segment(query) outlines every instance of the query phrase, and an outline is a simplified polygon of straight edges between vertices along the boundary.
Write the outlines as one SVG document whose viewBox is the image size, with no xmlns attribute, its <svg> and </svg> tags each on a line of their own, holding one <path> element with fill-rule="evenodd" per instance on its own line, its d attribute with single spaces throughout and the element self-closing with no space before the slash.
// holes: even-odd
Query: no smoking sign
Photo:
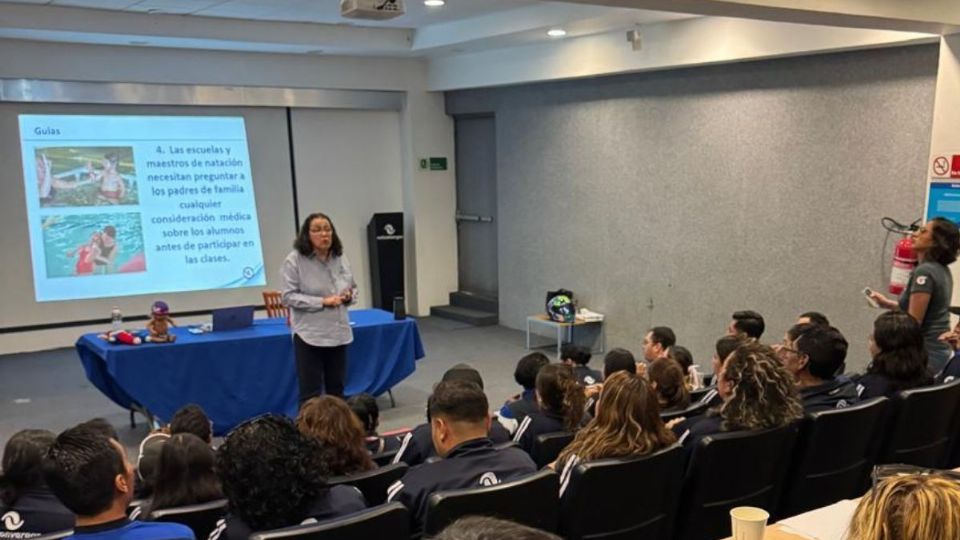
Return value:
<svg viewBox="0 0 960 540">
<path fill-rule="evenodd" d="M 932 163 L 932 176 L 935 178 L 960 178 L 960 154 L 955 154 L 951 156 L 945 156 L 943 155 L 935 157 Z"/>
</svg>

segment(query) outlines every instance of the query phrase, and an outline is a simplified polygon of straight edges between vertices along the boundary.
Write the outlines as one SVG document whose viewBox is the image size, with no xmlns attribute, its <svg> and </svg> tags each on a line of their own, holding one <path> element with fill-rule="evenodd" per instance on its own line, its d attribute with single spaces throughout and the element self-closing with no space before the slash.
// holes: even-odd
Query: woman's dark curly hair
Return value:
<svg viewBox="0 0 960 540">
<path fill-rule="evenodd" d="M 724 379 L 732 384 L 732 396 L 721 406 L 722 430 L 729 431 L 767 429 L 785 426 L 800 419 L 803 414 L 803 409 L 793 377 L 781 364 L 775 352 L 769 347 L 752 341 L 738 347 L 725 361 L 722 367 Z"/>
<path fill-rule="evenodd" d="M 935 261 L 945 266 L 951 264 L 957 260 L 958 252 L 960 249 L 960 233 L 956 224 L 947 218 L 941 217 L 935 217 L 929 221 L 933 224 L 932 235 L 934 244 L 928 251 L 926 255 L 926 259 Z"/>
<path fill-rule="evenodd" d="M 324 395 L 309 399 L 302 407 L 296 420 L 296 424 L 301 433 L 317 442 L 322 447 L 324 460 L 329 471 L 333 475 L 339 476 L 372 470 L 376 467 L 365 444 L 366 432 L 360 420 L 342 399 L 334 396 Z"/>
<path fill-rule="evenodd" d="M 887 311 L 876 318 L 874 325 L 873 340 L 879 350 L 866 370 L 868 374 L 883 374 L 890 378 L 894 391 L 914 388 L 930 384 L 931 378 L 927 370 L 928 357 L 920 324 L 910 314 L 899 311 Z"/>
<path fill-rule="evenodd" d="M 266 415 L 243 423 L 232 430 L 216 453 L 215 469 L 221 480 L 224 494 L 229 501 L 230 509 L 254 531 L 268 530 L 298 524 L 306 518 L 309 506 L 326 490 L 325 473 L 317 444 L 302 435 L 291 420 L 278 415 Z"/>
<path fill-rule="evenodd" d="M 332 241 L 330 249 L 330 254 L 337 257 L 343 256 L 343 247 L 335 226 L 329 216 L 323 213 L 317 212 L 309 215 L 305 219 L 293 244 L 294 249 L 302 255 L 307 256 L 314 252 L 314 247 L 310 239 L 310 225 L 313 220 L 319 218 L 325 219 L 329 223 L 332 230 Z"/>
<path fill-rule="evenodd" d="M 12 506 L 23 492 L 44 484 L 43 471 L 43 460 L 44 456 L 56 438 L 55 434 L 47 430 L 27 429 L 15 433 L 7 442 L 3 453 L 0 480 L 0 504 L 7 506 Z"/>
</svg>

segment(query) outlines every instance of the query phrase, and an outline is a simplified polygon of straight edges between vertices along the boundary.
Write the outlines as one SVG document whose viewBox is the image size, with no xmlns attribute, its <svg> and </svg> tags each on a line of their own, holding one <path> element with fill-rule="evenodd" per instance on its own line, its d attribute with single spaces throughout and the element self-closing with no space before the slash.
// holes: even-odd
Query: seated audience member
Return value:
<svg viewBox="0 0 960 540">
<path fill-rule="evenodd" d="M 343 485 L 328 487 L 325 481 L 326 470 L 318 443 L 303 435 L 289 419 L 275 415 L 266 415 L 248 421 L 232 429 L 216 453 L 215 468 L 222 483 L 223 491 L 229 502 L 230 514 L 220 521 L 208 540 L 246 540 L 252 533 L 300 524 L 310 519 L 322 521 L 364 510 L 366 501 L 357 489 Z"/>
<path fill-rule="evenodd" d="M 63 505 L 48 488 L 43 477 L 43 458 L 55 439 L 55 434 L 46 430 L 27 429 L 17 432 L 6 443 L 2 458 L 2 471 L 0 475 L 0 516 L 5 516 L 0 522 L 0 538 L 23 538 L 72 529 L 75 522 L 75 515 Z"/>
<path fill-rule="evenodd" d="M 622 371 L 636 374 L 638 365 L 633 354 L 628 350 L 621 348 L 613 348 L 604 356 L 604 362 L 603 379 L 605 380 L 616 373 Z M 584 392 L 586 399 L 584 409 L 589 416 L 593 416 L 595 412 L 596 403 L 602 388 L 602 383 L 598 383 L 584 388 Z"/>
<path fill-rule="evenodd" d="M 656 395 L 644 379 L 630 372 L 619 372 L 606 379 L 595 417 L 575 435 L 574 439 L 561 453 L 552 467 L 561 472 L 560 496 L 564 493 L 573 469 L 581 462 L 614 457 L 630 457 L 647 455 L 676 442 L 676 436 L 665 427 L 659 415 Z"/>
<path fill-rule="evenodd" d="M 657 397 L 660 412 L 672 412 L 686 409 L 690 404 L 690 396 L 686 386 L 686 380 L 681 366 L 674 359 L 666 358 L 652 362 L 648 368 L 648 377 Z"/>
<path fill-rule="evenodd" d="M 333 476 L 347 475 L 372 470 L 376 467 L 365 444 L 365 432 L 360 421 L 341 398 L 330 395 L 322 395 L 311 398 L 303 404 L 296 420 L 296 425 L 303 435 L 316 441 L 320 446 L 328 475 Z"/>
<path fill-rule="evenodd" d="M 759 340 L 763 333 L 765 328 L 765 323 L 763 318 L 759 313 L 749 310 L 737 311 L 732 314 L 732 319 L 728 327 L 727 334 L 737 336 Z"/>
<path fill-rule="evenodd" d="M 220 481 L 214 470 L 214 452 L 208 442 L 191 433 L 179 433 L 172 436 L 163 445 L 156 466 L 154 477 L 154 489 L 152 497 L 139 514 L 140 519 L 146 519 L 151 511 L 203 503 L 223 498 Z"/>
<path fill-rule="evenodd" d="M 175 435 L 179 433 L 190 433 L 198 437 L 209 445 L 213 441 L 212 423 L 204 411 L 199 405 L 193 404 L 188 404 L 177 411 L 173 416 L 170 422 L 168 431 L 170 435 Z"/>
<path fill-rule="evenodd" d="M 421 529 L 425 519 L 429 495 L 438 491 L 495 485 L 505 481 L 513 480 L 536 472 L 536 465 L 525 452 L 516 448 L 497 449 L 487 435 L 491 424 L 487 398 L 477 385 L 461 380 L 439 382 L 429 400 L 430 427 L 437 454 L 444 458 L 410 469 L 403 478 L 387 488 L 388 501 L 399 501 L 411 511 L 411 532 L 415 533 Z"/>
<path fill-rule="evenodd" d="M 645 335 L 643 341 L 643 350 L 644 360 L 648 363 L 658 359 L 667 357 L 670 349 L 676 344 L 676 337 L 674 331 L 668 327 L 652 327 Z"/>
<path fill-rule="evenodd" d="M 721 405 L 722 401 L 716 388 L 717 375 L 718 375 L 723 362 L 734 350 L 745 342 L 742 337 L 731 335 L 726 335 L 715 341 L 715 351 L 711 361 L 713 377 L 710 389 L 701 397 L 700 403 L 706 403 L 708 407 L 715 407 Z"/>
<path fill-rule="evenodd" d="M 708 410 L 705 415 L 684 420 L 673 428 L 684 446 L 693 447 L 702 437 L 721 432 L 769 429 L 787 425 L 801 418 L 803 410 L 793 378 L 784 368 L 771 348 L 752 341 L 740 346 L 725 359 L 717 375 L 717 389 L 724 403 L 719 407 Z"/>
<path fill-rule="evenodd" d="M 869 339 L 869 349 L 873 358 L 864 374 L 855 379 L 860 398 L 864 400 L 880 396 L 890 397 L 900 391 L 929 385 L 933 383 L 933 379 L 927 370 L 927 355 L 924 343 L 924 335 L 918 322 L 907 313 L 898 311 L 889 311 L 882 314 L 875 320 L 873 333 Z"/>
<path fill-rule="evenodd" d="M 541 412 L 532 412 L 521 422 L 513 438 L 524 451 L 532 452 L 537 435 L 559 432 L 574 432 L 580 428 L 584 414 L 585 396 L 570 367 L 562 364 L 549 364 L 541 369 L 536 378 L 536 393 Z"/>
<path fill-rule="evenodd" d="M 563 364 L 570 366 L 573 370 L 576 378 L 581 385 L 586 386 L 598 383 L 602 381 L 602 375 L 600 371 L 592 369 L 587 366 L 592 356 L 590 349 L 584 346 L 571 343 L 567 343 L 562 346 L 561 351 L 561 360 Z"/>
<path fill-rule="evenodd" d="M 917 474 L 890 477 L 881 481 L 862 497 L 851 520 L 846 538 L 850 540 L 955 540 L 960 537 L 960 484 L 954 479 L 938 474 Z"/>
<path fill-rule="evenodd" d="M 159 456 L 165 442 L 169 439 L 170 435 L 164 431 L 157 431 L 149 435 L 141 441 L 138 451 L 137 468 L 137 474 L 135 492 L 135 499 L 147 499 L 153 494 L 154 476 Z"/>
<path fill-rule="evenodd" d="M 393 463 L 403 462 L 412 467 L 423 463 L 430 458 L 437 456 L 431 434 L 430 413 L 429 400 L 427 410 L 427 423 L 419 425 L 405 435 Z M 466 364 L 457 364 L 449 369 L 442 377 L 441 382 L 462 381 L 473 383 L 483 390 L 483 379 L 477 370 Z M 504 425 L 497 421 L 491 424 L 488 436 L 496 444 L 511 442 L 511 434 Z M 514 420 L 507 418 L 507 422 L 513 424 Z"/>
<path fill-rule="evenodd" d="M 347 404 L 360 421 L 365 431 L 365 444 L 368 450 L 372 455 L 376 455 L 396 450 L 400 447 L 400 441 L 396 436 L 382 437 L 377 432 L 379 425 L 379 407 L 375 398 L 366 392 L 349 397 Z"/>
<path fill-rule="evenodd" d="M 439 535 L 435 536 L 435 540 L 501 540 L 505 539 L 516 540 L 562 540 L 559 536 L 537 529 L 498 518 L 478 516 L 468 516 L 457 520 L 445 528 Z"/>
<path fill-rule="evenodd" d="M 684 375 L 685 382 L 688 390 L 694 389 L 694 363 L 691 352 L 685 347 L 676 345 L 669 350 L 668 358 L 675 360 L 680 366 Z"/>
<path fill-rule="evenodd" d="M 948 344 L 953 352 L 941 372 L 935 376 L 936 383 L 947 383 L 960 378 L 960 354 L 957 353 L 960 351 L 960 322 L 950 331 L 940 335 L 939 340 Z M 960 310 L 954 310 L 957 308 L 950 308 L 951 313 L 960 314 Z"/>
<path fill-rule="evenodd" d="M 511 397 L 503 406 L 498 413 L 499 419 L 511 419 L 519 423 L 530 413 L 540 411 L 537 402 L 535 388 L 537 375 L 541 368 L 549 364 L 549 360 L 543 353 L 535 352 L 522 357 L 518 362 L 514 374 L 514 380 L 523 388 L 522 393 Z"/>
<path fill-rule="evenodd" d="M 121 440 L 115 427 L 103 418 L 99 417 L 85 421 L 77 426 L 92 430 L 109 439 L 115 440 L 119 442 Z"/>
<path fill-rule="evenodd" d="M 44 474 L 47 484 L 59 500 L 76 515 L 73 538 L 84 540 L 194 540 L 194 535 L 190 528 L 180 524 L 168 523 L 148 523 L 128 520 L 126 512 L 134 493 L 134 471 L 124 449 L 117 440 L 104 436 L 103 432 L 83 423 L 60 434 L 47 451 L 44 467 Z"/>
<path fill-rule="evenodd" d="M 824 326 L 830 326 L 828 318 L 822 313 L 814 311 L 810 311 L 801 314 L 797 319 L 796 324 L 816 324 Z"/>
<path fill-rule="evenodd" d="M 848 347 L 847 341 L 839 331 L 832 327 L 816 324 L 799 324 L 790 328 L 784 338 L 783 344 L 776 348 L 778 356 L 786 369 L 794 376 L 800 395 L 806 413 L 846 407 L 859 401 L 856 384 L 847 377 L 840 374 L 843 370 Z"/>
</svg>

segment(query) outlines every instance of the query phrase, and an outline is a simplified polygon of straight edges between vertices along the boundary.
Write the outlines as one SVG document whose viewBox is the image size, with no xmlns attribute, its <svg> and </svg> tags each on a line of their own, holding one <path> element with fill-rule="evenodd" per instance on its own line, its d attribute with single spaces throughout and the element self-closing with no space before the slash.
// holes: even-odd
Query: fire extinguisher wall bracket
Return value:
<svg viewBox="0 0 960 540">
<path fill-rule="evenodd" d="M 900 295 L 906 287 L 911 273 L 916 267 L 918 263 L 917 256 L 913 248 L 913 244 L 912 240 L 909 236 L 905 236 L 896 245 L 894 250 L 889 287 L 888 289 L 891 294 Z"/>
</svg>

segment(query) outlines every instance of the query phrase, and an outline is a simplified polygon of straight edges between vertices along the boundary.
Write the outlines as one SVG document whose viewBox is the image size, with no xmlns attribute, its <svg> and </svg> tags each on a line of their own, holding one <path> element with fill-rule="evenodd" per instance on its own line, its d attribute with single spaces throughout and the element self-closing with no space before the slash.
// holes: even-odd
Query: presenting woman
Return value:
<svg viewBox="0 0 960 540">
<path fill-rule="evenodd" d="M 325 394 L 343 397 L 346 365 L 346 347 L 353 339 L 346 307 L 355 300 L 356 286 L 347 258 L 343 254 L 343 247 L 330 218 L 323 213 L 313 213 L 306 218 L 294 243 L 294 250 L 286 258 L 282 267 L 282 303 L 290 309 L 295 353 L 299 383 L 299 399 L 300 405 L 315 395 Z"/>
<path fill-rule="evenodd" d="M 938 340 L 941 334 L 949 331 L 949 310 L 953 287 L 951 271 L 946 266 L 956 261 L 960 248 L 960 232 L 954 223 L 945 218 L 938 217 L 930 220 L 921 228 L 913 233 L 913 249 L 917 253 L 920 263 L 910 276 L 909 282 L 897 301 L 892 300 L 877 292 L 871 293 L 871 297 L 884 308 L 901 310 L 911 315 L 921 326 L 928 355 L 928 367 L 932 375 L 940 372 L 951 355 L 949 344 Z"/>
</svg>

